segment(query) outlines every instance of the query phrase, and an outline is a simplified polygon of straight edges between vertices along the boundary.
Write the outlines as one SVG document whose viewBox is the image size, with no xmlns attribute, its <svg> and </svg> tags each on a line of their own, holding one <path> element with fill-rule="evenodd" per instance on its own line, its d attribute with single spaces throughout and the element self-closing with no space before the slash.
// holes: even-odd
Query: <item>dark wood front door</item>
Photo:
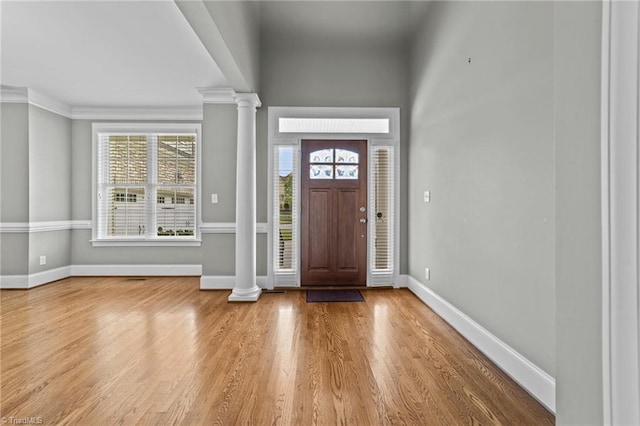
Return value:
<svg viewBox="0 0 640 426">
<path fill-rule="evenodd" d="M 302 186 L 301 261 L 301 285 L 366 285 L 367 213 L 367 143 L 363 140 L 354 141 L 318 140 L 302 140 L 302 163 L 301 182 Z"/>
</svg>

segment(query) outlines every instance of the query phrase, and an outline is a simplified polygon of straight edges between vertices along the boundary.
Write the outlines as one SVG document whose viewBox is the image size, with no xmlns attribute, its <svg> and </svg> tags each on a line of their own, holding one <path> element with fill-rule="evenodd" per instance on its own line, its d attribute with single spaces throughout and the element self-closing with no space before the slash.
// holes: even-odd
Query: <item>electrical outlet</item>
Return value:
<svg viewBox="0 0 640 426">
<path fill-rule="evenodd" d="M 424 201 L 425 203 L 429 203 L 430 201 L 430 191 L 424 191 Z"/>
<path fill-rule="evenodd" d="M 42 256 L 40 256 L 40 265 L 46 265 L 46 256 L 44 255 Z"/>
<path fill-rule="evenodd" d="M 218 203 L 218 194 L 216 193 L 212 193 L 211 196 L 211 203 L 214 204 Z"/>
<path fill-rule="evenodd" d="M 425 278 L 426 280 L 430 280 L 430 270 L 429 268 L 425 268 Z"/>
</svg>

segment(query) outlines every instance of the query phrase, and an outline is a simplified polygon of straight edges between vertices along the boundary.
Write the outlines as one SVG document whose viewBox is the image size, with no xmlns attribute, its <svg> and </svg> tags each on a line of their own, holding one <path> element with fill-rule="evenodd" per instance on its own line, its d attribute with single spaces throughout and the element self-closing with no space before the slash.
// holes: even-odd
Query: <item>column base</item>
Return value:
<svg viewBox="0 0 640 426">
<path fill-rule="evenodd" d="M 259 298 L 261 294 L 262 289 L 254 285 L 254 287 L 250 289 L 242 289 L 234 288 L 231 294 L 228 298 L 228 302 L 256 302 Z"/>
</svg>

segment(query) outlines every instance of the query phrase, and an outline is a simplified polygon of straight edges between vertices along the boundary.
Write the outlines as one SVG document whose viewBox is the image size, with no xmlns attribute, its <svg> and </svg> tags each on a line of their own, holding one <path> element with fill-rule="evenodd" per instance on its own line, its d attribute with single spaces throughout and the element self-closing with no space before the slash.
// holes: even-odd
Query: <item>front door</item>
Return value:
<svg viewBox="0 0 640 426">
<path fill-rule="evenodd" d="M 301 184 L 302 188 L 301 259 L 301 285 L 366 285 L 367 213 L 367 142 L 363 140 L 302 140 L 302 163 Z"/>
</svg>

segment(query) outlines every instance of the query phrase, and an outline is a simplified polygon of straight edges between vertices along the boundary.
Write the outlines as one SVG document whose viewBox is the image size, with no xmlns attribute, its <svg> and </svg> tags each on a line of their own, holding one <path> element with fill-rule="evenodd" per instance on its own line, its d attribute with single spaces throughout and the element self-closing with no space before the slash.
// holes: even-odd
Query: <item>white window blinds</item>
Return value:
<svg viewBox="0 0 640 426">
<path fill-rule="evenodd" d="M 292 286 L 297 284 L 298 266 L 298 215 L 299 211 L 298 170 L 298 146 L 276 145 L 274 149 L 274 168 L 273 191 L 274 197 L 273 210 L 274 226 L 273 238 L 274 286 Z"/>
<path fill-rule="evenodd" d="M 131 133 L 97 132 L 97 238 L 105 240 L 112 239 L 165 239 L 169 238 L 196 239 L 197 173 L 197 133 Z"/>
<path fill-rule="evenodd" d="M 370 255 L 371 285 L 388 285 L 393 284 L 394 266 L 394 158 L 394 147 L 382 146 L 376 146 L 372 148 L 371 160 L 371 177 L 369 193 L 370 200 L 369 233 L 372 238 L 369 245 Z"/>
</svg>

